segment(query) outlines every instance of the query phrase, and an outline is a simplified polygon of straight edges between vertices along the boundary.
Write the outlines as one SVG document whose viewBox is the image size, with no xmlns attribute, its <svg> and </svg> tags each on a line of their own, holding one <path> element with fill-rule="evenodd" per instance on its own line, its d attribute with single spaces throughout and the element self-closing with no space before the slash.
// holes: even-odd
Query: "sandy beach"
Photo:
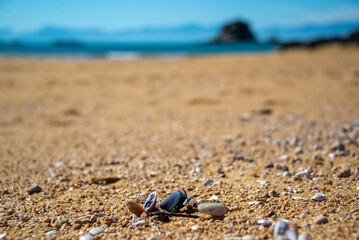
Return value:
<svg viewBox="0 0 359 240">
<path fill-rule="evenodd" d="M 273 239 L 269 227 L 257 223 L 264 218 L 274 224 L 281 219 L 304 239 L 359 239 L 359 47 L 340 48 L 335 46 L 314 51 L 293 51 L 265 54 L 192 57 L 175 60 L 108 61 L 0 59 L 0 235 L 5 239 L 77 239 L 97 227 L 104 228 L 97 234 L 93 234 L 95 239 L 243 239 Z M 180 211 L 197 213 L 193 202 L 215 196 L 230 210 L 223 219 L 172 217 L 165 219 L 155 216 L 146 217 L 147 226 L 136 226 L 124 201 L 130 199 L 142 204 L 151 192 L 156 191 L 159 201 L 179 189 L 185 189 L 189 195 L 199 195 Z M 310 200 L 318 192 L 325 196 L 323 201 Z M 206 178 L 215 181 L 205 186 Z M 40 188 L 29 188 L 36 185 Z"/>
</svg>

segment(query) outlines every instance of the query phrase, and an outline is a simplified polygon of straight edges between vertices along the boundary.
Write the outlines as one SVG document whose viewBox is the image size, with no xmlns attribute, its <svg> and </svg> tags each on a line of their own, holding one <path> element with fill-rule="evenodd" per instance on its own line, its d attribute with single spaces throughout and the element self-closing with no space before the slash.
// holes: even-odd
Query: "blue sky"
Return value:
<svg viewBox="0 0 359 240">
<path fill-rule="evenodd" d="M 78 28 L 98 28 L 109 31 L 131 29 L 138 29 L 146 27 L 158 27 L 191 24 L 209 25 L 220 24 L 237 18 L 248 20 L 255 28 L 261 28 L 275 26 L 296 26 L 308 23 L 325 23 L 330 22 L 359 20 L 359 0 L 237 0 L 182 0 L 178 1 L 150 0 L 0 0 L 0 27 L 7 27 L 16 32 L 32 31 L 42 27 L 51 25 Z"/>
</svg>

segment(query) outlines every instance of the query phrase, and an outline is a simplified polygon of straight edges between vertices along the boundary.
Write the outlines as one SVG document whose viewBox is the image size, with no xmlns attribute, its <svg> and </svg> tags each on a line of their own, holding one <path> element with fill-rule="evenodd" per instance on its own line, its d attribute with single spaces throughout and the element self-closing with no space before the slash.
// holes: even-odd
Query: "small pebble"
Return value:
<svg viewBox="0 0 359 240">
<path fill-rule="evenodd" d="M 276 215 L 274 211 L 270 211 L 267 216 L 267 217 L 271 217 L 275 215 Z"/>
<path fill-rule="evenodd" d="M 278 222 L 272 225 L 270 231 L 273 236 L 274 239 L 277 239 L 280 235 L 284 235 L 285 233 L 289 228 L 288 224 L 282 221 L 278 221 Z"/>
<path fill-rule="evenodd" d="M 290 157 L 287 155 L 283 155 L 278 158 L 281 160 L 289 161 Z"/>
<path fill-rule="evenodd" d="M 306 198 L 302 197 L 293 197 L 294 200 L 306 200 Z"/>
<path fill-rule="evenodd" d="M 216 200 L 214 201 L 218 200 L 218 196 L 214 195 L 213 195 L 207 200 Z"/>
<path fill-rule="evenodd" d="M 209 179 L 209 178 L 205 180 L 204 185 L 205 186 L 212 184 L 214 185 L 218 183 L 218 182 L 212 179 Z"/>
<path fill-rule="evenodd" d="M 167 236 L 169 237 L 174 236 L 174 233 L 172 232 L 167 232 L 166 235 Z"/>
<path fill-rule="evenodd" d="M 31 195 L 35 193 L 40 193 L 42 190 L 40 186 L 36 185 L 34 185 L 30 186 L 30 187 L 26 189 L 29 194 Z"/>
<path fill-rule="evenodd" d="M 294 152 L 295 154 L 299 154 L 303 153 L 303 149 L 300 147 L 296 147 L 298 148 L 295 148 Z"/>
<path fill-rule="evenodd" d="M 268 227 L 272 225 L 273 224 L 269 221 L 265 219 L 261 219 L 256 222 L 258 223 L 256 224 L 261 225 L 265 227 Z"/>
<path fill-rule="evenodd" d="M 202 168 L 198 167 L 196 169 L 195 167 L 195 172 L 198 173 L 202 173 L 203 172 Z"/>
<path fill-rule="evenodd" d="M 6 233 L 2 233 L 1 235 L 0 233 L 0 239 L 1 239 L 5 238 L 7 234 Z"/>
<path fill-rule="evenodd" d="M 340 173 L 338 175 L 339 178 L 345 178 L 350 176 L 350 169 L 348 168 L 344 170 Z"/>
<path fill-rule="evenodd" d="M 294 229 L 291 228 L 285 232 L 285 236 L 287 240 L 297 240 L 298 236 L 297 231 Z"/>
<path fill-rule="evenodd" d="M 84 235 L 80 237 L 79 240 L 92 240 L 95 238 L 91 235 Z"/>
<path fill-rule="evenodd" d="M 274 166 L 276 166 L 276 169 L 286 171 L 288 171 L 288 167 L 284 164 L 282 163 L 278 163 Z"/>
<path fill-rule="evenodd" d="M 336 150 L 343 151 L 345 150 L 345 145 L 342 143 L 338 141 L 338 142 L 333 143 L 331 146 L 331 150 L 334 151 L 338 151 Z"/>
<path fill-rule="evenodd" d="M 193 226 L 190 228 L 194 231 L 199 231 L 203 229 L 199 226 L 197 225 L 196 225 L 194 226 Z"/>
<path fill-rule="evenodd" d="M 299 219 L 305 219 L 306 217 L 307 216 L 303 213 L 301 213 L 299 217 L 301 218 Z"/>
<path fill-rule="evenodd" d="M 319 216 L 315 221 L 316 224 L 324 224 L 329 222 L 327 221 L 329 221 L 327 217 L 323 216 Z"/>
<path fill-rule="evenodd" d="M 330 153 L 328 156 L 330 160 L 334 160 L 337 156 L 335 153 Z"/>
<path fill-rule="evenodd" d="M 248 203 L 249 205 L 250 206 L 257 205 L 261 202 L 257 201 L 252 201 Z"/>
<path fill-rule="evenodd" d="M 208 214 L 214 216 L 223 216 L 228 212 L 228 208 L 225 206 L 221 204 L 217 203 L 203 203 L 198 206 L 199 213 L 200 212 L 206 214 Z"/>
<path fill-rule="evenodd" d="M 105 229 L 106 228 L 97 227 L 92 229 L 88 232 L 93 235 L 94 235 L 102 233 Z"/>
<path fill-rule="evenodd" d="M 53 230 L 46 233 L 47 237 L 49 235 L 57 235 L 57 231 L 55 230 Z"/>
<path fill-rule="evenodd" d="M 279 193 L 274 190 L 271 190 L 269 193 L 270 196 L 273 197 L 278 197 L 281 195 Z"/>
<path fill-rule="evenodd" d="M 152 236 L 147 240 L 155 240 L 159 239 L 159 236 L 158 235 L 154 235 Z"/>
<path fill-rule="evenodd" d="M 271 163 L 267 165 L 266 164 L 265 169 L 269 168 L 273 168 L 275 166 L 273 165 L 275 164 Z"/>
<path fill-rule="evenodd" d="M 326 199 L 324 194 L 320 193 L 316 193 L 311 199 L 311 200 L 318 201 L 324 201 Z"/>
<path fill-rule="evenodd" d="M 242 240 L 254 240 L 255 238 L 254 237 L 249 235 L 246 235 L 242 237 Z"/>
<path fill-rule="evenodd" d="M 247 121 L 251 119 L 251 114 L 247 113 L 244 113 L 240 114 L 240 120 L 245 121 Z"/>
<path fill-rule="evenodd" d="M 140 220 L 135 223 L 133 224 L 136 226 L 147 226 L 150 224 L 146 221 L 144 220 Z"/>
<path fill-rule="evenodd" d="M 309 240 L 310 239 L 308 235 L 306 234 L 301 234 L 300 236 L 299 234 L 298 240 Z"/>
</svg>

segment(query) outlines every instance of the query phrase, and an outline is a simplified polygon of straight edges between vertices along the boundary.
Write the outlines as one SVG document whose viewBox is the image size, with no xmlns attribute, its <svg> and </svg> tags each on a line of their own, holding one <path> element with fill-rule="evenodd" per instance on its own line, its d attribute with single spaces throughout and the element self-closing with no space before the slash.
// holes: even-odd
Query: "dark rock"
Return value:
<svg viewBox="0 0 359 240">
<path fill-rule="evenodd" d="M 254 113 L 257 115 L 268 115 L 272 114 L 272 110 L 270 109 L 258 109 L 260 110 L 256 110 Z"/>
<path fill-rule="evenodd" d="M 341 151 L 345 151 L 345 145 L 342 143 L 338 141 L 338 142 L 333 143 L 331 146 L 331 150 L 333 151 L 337 151 L 337 150 Z"/>
<path fill-rule="evenodd" d="M 264 167 L 265 169 L 269 168 L 273 168 L 275 166 L 273 165 L 275 164 L 271 163 L 269 164 Z"/>
<path fill-rule="evenodd" d="M 345 178 L 350 176 L 350 169 L 348 168 L 344 170 L 340 173 L 338 175 L 339 178 Z"/>
<path fill-rule="evenodd" d="M 31 195 L 35 193 L 40 193 L 42 191 L 41 187 L 37 185 L 32 185 L 34 186 L 29 186 L 31 187 L 27 188 L 27 192 Z"/>
<path fill-rule="evenodd" d="M 321 38 L 313 40 L 308 42 L 300 41 L 294 41 L 280 44 L 279 50 L 297 49 L 301 48 L 308 49 L 314 49 L 331 44 L 339 44 L 343 46 L 355 44 L 355 45 L 359 45 L 359 29 L 357 29 L 351 33 L 348 37 L 344 38 L 337 37 L 329 38 Z"/>
<path fill-rule="evenodd" d="M 235 42 L 246 41 L 250 41 L 254 42 L 255 40 L 253 33 L 252 33 L 248 24 L 242 21 L 237 21 L 228 24 L 224 27 L 218 37 L 217 37 L 213 40 L 209 42 L 212 43 L 226 43 Z"/>
</svg>

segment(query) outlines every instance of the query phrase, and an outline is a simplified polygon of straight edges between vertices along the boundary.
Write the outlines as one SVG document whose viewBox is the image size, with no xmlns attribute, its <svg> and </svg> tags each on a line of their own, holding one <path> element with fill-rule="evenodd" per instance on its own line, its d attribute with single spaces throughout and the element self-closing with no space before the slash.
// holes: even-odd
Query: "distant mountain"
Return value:
<svg viewBox="0 0 359 240">
<path fill-rule="evenodd" d="M 320 38 L 346 37 L 347 36 L 356 29 L 359 28 L 359 21 L 354 22 L 346 22 L 323 24 L 308 24 L 304 26 L 294 27 L 276 27 L 256 30 L 257 36 L 260 40 L 266 40 L 274 36 L 281 41 L 292 41 L 296 40 L 303 41 L 309 41 Z"/>
<path fill-rule="evenodd" d="M 10 29 L 6 28 L 0 28 L 0 40 L 38 41 L 54 41 L 59 39 L 64 40 L 91 41 L 111 41 L 134 42 L 206 42 L 212 39 L 219 34 L 224 25 L 220 25 L 204 26 L 192 24 L 169 27 L 145 28 L 132 30 L 106 31 L 94 28 L 84 29 L 74 29 L 66 27 L 52 26 L 48 26 L 32 32 L 17 34 L 12 33 Z M 291 41 L 295 40 L 306 41 L 312 40 L 317 38 L 334 37 L 345 37 L 357 28 L 359 28 L 359 21 L 354 22 L 348 22 L 325 24 L 309 24 L 304 26 L 292 27 L 280 27 L 282 26 L 260 29 L 252 28 L 254 33 L 254 37 L 260 41 L 266 41 L 274 36 L 281 41 Z"/>
<path fill-rule="evenodd" d="M 56 39 L 73 39 L 87 41 L 112 41 L 135 42 L 151 42 L 155 41 L 178 42 L 200 42 L 208 40 L 208 38 L 215 36 L 218 32 L 220 28 L 219 26 L 212 26 L 208 27 L 193 25 L 183 25 L 185 26 L 157 28 L 146 28 L 134 30 L 125 30 L 108 32 L 97 29 L 92 29 L 76 30 L 68 28 L 50 26 L 40 29 L 37 31 L 19 35 L 18 38 L 33 41 L 52 41 Z"/>
</svg>

